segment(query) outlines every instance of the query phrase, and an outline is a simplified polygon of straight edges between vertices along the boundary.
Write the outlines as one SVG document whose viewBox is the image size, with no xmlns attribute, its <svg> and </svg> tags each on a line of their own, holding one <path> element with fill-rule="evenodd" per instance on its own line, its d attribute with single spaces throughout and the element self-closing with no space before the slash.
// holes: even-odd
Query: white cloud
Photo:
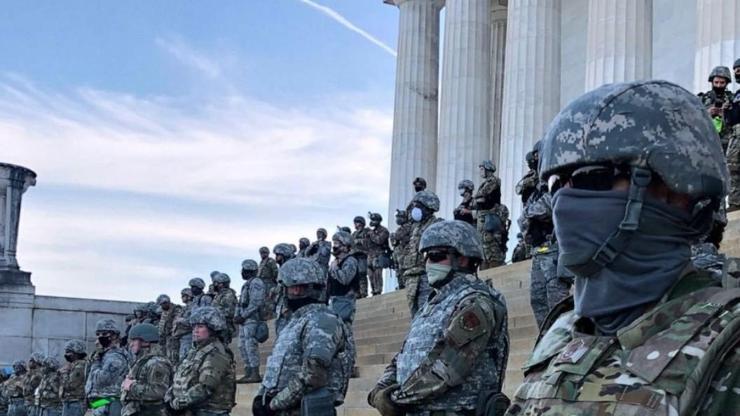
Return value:
<svg viewBox="0 0 740 416">
<path fill-rule="evenodd" d="M 391 47 L 364 30 L 360 28 L 333 9 L 329 7 L 319 4 L 312 0 L 297 0 L 310 7 L 319 11 L 339 23 L 339 24 L 356 33 L 382 49 L 394 57 L 397 57 L 397 52 Z"/>
<path fill-rule="evenodd" d="M 156 37 L 155 43 L 182 63 L 200 72 L 209 78 L 215 79 L 221 76 L 222 72 L 221 67 L 217 61 L 209 57 L 202 52 L 196 50 L 178 38 L 174 37 Z"/>
<path fill-rule="evenodd" d="M 204 275 L 213 268 L 234 266 L 260 246 L 312 235 L 315 227 L 347 224 L 354 215 L 386 209 L 392 115 L 389 110 L 363 106 L 330 106 L 312 102 L 310 107 L 280 108 L 240 95 L 224 96 L 199 103 L 198 109 L 168 97 L 143 97 L 82 88 L 65 95 L 43 90 L 19 76 L 0 77 L 0 146 L 3 150 L 2 161 L 26 166 L 38 172 L 38 186 L 28 191 L 22 217 L 19 258 L 23 268 L 32 271 L 39 293 L 140 300 L 165 290 L 179 290 L 187 276 Z M 126 195 L 166 202 L 165 208 L 142 207 L 129 201 Z M 77 190 L 100 195 L 99 199 L 82 198 Z M 115 203 L 103 204 L 112 194 Z M 162 256 L 159 251 L 174 253 L 171 257 Z"/>
</svg>

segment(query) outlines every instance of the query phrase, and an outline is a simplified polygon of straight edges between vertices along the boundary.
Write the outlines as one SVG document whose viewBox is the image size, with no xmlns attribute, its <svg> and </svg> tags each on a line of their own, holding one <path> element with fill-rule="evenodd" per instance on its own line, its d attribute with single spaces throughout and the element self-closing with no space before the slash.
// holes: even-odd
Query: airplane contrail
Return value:
<svg viewBox="0 0 740 416">
<path fill-rule="evenodd" d="M 394 57 L 397 57 L 397 52 L 392 48 L 364 30 L 358 27 L 334 10 L 326 6 L 321 5 L 311 0 L 297 0 L 315 9 L 326 15 L 348 29 L 358 34 L 390 54 Z"/>
</svg>

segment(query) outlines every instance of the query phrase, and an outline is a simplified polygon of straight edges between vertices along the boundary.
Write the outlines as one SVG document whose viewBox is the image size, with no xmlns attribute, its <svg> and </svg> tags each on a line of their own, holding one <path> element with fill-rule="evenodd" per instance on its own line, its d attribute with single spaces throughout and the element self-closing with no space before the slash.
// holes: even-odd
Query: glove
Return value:
<svg viewBox="0 0 740 416">
<path fill-rule="evenodd" d="M 394 402 L 391 397 L 392 393 L 401 387 L 397 384 L 393 384 L 389 386 L 381 389 L 376 388 L 368 395 L 368 403 L 372 406 L 377 409 L 382 416 L 405 416 L 406 412 L 404 408 Z"/>
<path fill-rule="evenodd" d="M 234 315 L 233 321 L 234 323 L 239 325 L 243 324 L 246 320 L 245 318 L 240 315 L 236 315 L 235 317 Z"/>
<path fill-rule="evenodd" d="M 265 400 L 263 404 L 263 399 L 262 395 L 257 394 L 254 398 L 252 405 L 252 412 L 253 416 L 276 416 L 278 413 L 270 409 L 269 405 L 272 397 L 268 396 L 265 396 Z"/>
<path fill-rule="evenodd" d="M 187 407 L 187 402 L 183 399 L 177 398 L 173 398 L 169 403 L 170 407 L 175 410 L 181 410 Z"/>
</svg>

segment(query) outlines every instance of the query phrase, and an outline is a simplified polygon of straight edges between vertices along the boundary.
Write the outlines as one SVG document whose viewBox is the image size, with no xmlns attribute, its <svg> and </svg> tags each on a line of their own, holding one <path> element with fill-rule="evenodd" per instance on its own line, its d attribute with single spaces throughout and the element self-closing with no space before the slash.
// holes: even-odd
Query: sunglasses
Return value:
<svg viewBox="0 0 740 416">
<path fill-rule="evenodd" d="M 427 252 L 425 256 L 427 261 L 434 263 L 438 263 L 447 259 L 449 254 L 447 251 L 429 251 L 431 252 Z"/>
<path fill-rule="evenodd" d="M 548 180 L 548 186 L 549 192 L 553 195 L 564 186 L 568 185 L 572 188 L 585 190 L 598 191 L 606 191 L 612 189 L 615 179 L 620 178 L 629 178 L 629 170 L 622 168 L 616 168 L 610 165 L 592 165 L 580 167 L 567 174 L 552 174 Z"/>
</svg>

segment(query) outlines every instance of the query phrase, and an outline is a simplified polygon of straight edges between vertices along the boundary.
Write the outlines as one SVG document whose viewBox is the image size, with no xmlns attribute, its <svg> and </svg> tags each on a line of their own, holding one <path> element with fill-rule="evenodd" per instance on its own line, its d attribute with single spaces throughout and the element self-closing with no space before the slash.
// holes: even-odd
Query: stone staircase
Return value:
<svg viewBox="0 0 740 416">
<path fill-rule="evenodd" d="M 404 291 L 397 291 L 366 299 L 358 300 L 354 331 L 357 347 L 357 359 L 356 364 L 359 370 L 359 378 L 351 379 L 344 405 L 338 409 L 337 416 L 377 416 L 378 412 L 367 405 L 366 398 L 368 393 L 374 386 L 376 381 L 401 345 L 409 328 L 409 314 Z M 528 357 L 538 333 L 529 303 L 529 274 L 531 262 L 527 261 L 486 271 L 480 274 L 481 278 L 488 280 L 506 297 L 509 314 L 509 326 L 511 346 L 504 387 L 505 392 L 510 396 L 522 380 L 521 366 Z M 740 212 L 735 212 L 728 215 L 730 222 L 727 228 L 722 248 L 725 253 L 732 256 L 740 256 Z M 234 410 L 234 415 L 251 415 L 251 404 L 259 384 L 239 384 L 237 392 L 237 406 Z M 264 365 L 274 341 L 272 337 L 260 347 L 262 370 L 264 375 Z M 241 372 L 243 365 L 239 356 L 237 366 L 237 373 Z M 232 349 L 237 353 L 238 347 L 234 342 Z M 269 322 L 270 330 L 274 329 L 273 323 Z"/>
</svg>

